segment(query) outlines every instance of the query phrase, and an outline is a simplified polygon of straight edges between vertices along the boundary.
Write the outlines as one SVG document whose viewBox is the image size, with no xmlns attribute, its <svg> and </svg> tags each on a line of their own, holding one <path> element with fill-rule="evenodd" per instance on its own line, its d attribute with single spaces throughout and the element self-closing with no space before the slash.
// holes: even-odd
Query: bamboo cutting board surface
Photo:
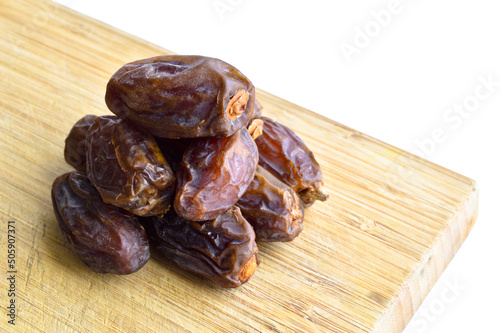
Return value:
<svg viewBox="0 0 500 333">
<path fill-rule="evenodd" d="M 225 290 L 194 274 L 184 271 L 156 254 L 139 272 L 126 276 L 93 274 L 70 250 L 56 222 L 50 200 L 51 184 L 57 176 L 71 170 L 63 158 L 64 139 L 74 123 L 85 114 L 109 114 L 104 103 L 105 86 L 111 75 L 126 62 L 169 52 L 46 0 L 0 0 L 0 163 L 1 269 L 7 273 L 7 220 L 16 221 L 16 326 L 9 325 L 4 314 L 0 320 L 0 328 L 9 332 L 401 332 L 467 236 L 477 216 L 477 189 L 474 181 L 259 90 L 258 97 L 264 107 L 265 114 L 289 126 L 303 138 L 322 166 L 330 201 L 316 204 L 307 210 L 303 233 L 291 243 L 260 244 L 261 264 L 250 281 L 237 289 Z M 1 278 L 1 306 L 8 306 L 8 280 Z"/>
</svg>

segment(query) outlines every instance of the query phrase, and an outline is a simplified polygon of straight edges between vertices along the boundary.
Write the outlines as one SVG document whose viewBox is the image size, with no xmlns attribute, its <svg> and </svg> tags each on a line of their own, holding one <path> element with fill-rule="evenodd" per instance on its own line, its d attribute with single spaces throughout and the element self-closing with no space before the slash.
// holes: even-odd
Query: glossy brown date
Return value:
<svg viewBox="0 0 500 333">
<path fill-rule="evenodd" d="M 105 97 L 108 108 L 114 113 L 134 125 L 155 136 L 169 138 L 187 138 L 213 136 L 227 137 L 246 125 L 254 116 L 255 92 L 254 86 L 244 75 L 231 65 L 217 59 L 199 56 L 166 55 L 136 61 L 126 64 L 113 75 L 108 83 Z"/>
<path fill-rule="evenodd" d="M 303 202 L 305 207 L 312 205 L 317 200 L 324 201 L 328 199 L 328 194 L 324 188 L 322 171 L 313 154 L 301 139 L 289 128 L 269 118 L 264 117 L 260 118 L 264 121 L 263 132 L 255 141 L 258 147 L 259 153 L 259 164 L 279 179 L 296 191 Z"/>
<path fill-rule="evenodd" d="M 259 263 L 258 250 L 255 240 L 255 235 L 251 226 L 242 216 L 238 207 L 232 207 L 212 220 L 203 222 L 196 222 L 183 219 L 172 210 L 162 217 L 140 218 L 145 227 L 152 246 L 156 247 L 160 252 L 183 268 L 205 276 L 221 286 L 227 288 L 231 288 L 239 286 L 251 277 Z"/>
<path fill-rule="evenodd" d="M 175 186 L 175 177 L 170 167 L 161 153 L 153 137 L 133 127 L 115 116 L 103 116 L 94 120 L 88 131 L 87 138 L 87 175 L 100 193 L 104 202 L 120 207 L 140 216 L 146 216 L 163 214 L 169 209 Z"/>
<path fill-rule="evenodd" d="M 304 210 L 301 201 L 295 191 L 277 179 L 265 170 L 259 167 L 251 184 L 245 193 L 235 205 L 241 209 L 242 214 L 254 229 L 257 241 L 290 241 L 300 234 L 303 229 Z"/>
<path fill-rule="evenodd" d="M 193 141 L 184 154 L 182 161 L 176 173 L 177 183 L 176 187 L 177 191 L 174 203 L 174 208 L 179 215 L 187 220 L 198 221 L 210 220 L 215 218 L 221 213 L 234 205 L 244 193 L 252 181 L 258 162 L 258 151 L 254 141 L 246 129 L 242 128 L 230 137 L 224 138 L 200 138 Z"/>
<path fill-rule="evenodd" d="M 54 211 L 61 229 L 65 237 L 81 260 L 92 269 L 99 273 L 129 274 L 139 270 L 148 260 L 150 256 L 149 243 L 144 229 L 134 215 L 121 209 L 103 202 L 98 192 L 88 179 L 84 173 L 75 171 L 61 176 L 54 181 L 52 189 L 52 199 Z"/>
<path fill-rule="evenodd" d="M 87 132 L 89 128 L 93 122 L 97 117 L 96 115 L 89 115 L 91 114 L 85 116 L 76 122 L 72 128 L 65 141 L 65 145 L 64 152 L 65 161 L 72 166 L 78 171 L 85 172 L 86 170 L 86 138 Z"/>
</svg>

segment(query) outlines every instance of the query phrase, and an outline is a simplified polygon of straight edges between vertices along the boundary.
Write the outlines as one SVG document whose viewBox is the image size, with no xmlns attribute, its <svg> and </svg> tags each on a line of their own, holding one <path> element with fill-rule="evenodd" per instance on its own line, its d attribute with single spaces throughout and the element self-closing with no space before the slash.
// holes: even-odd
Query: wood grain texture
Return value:
<svg viewBox="0 0 500 333">
<path fill-rule="evenodd" d="M 1 250 L 0 269 L 7 272 L 7 220 L 15 220 L 17 257 L 16 293 L 17 317 L 15 330 L 3 315 L 0 321 L 1 330 L 24 332 L 383 332 L 401 332 L 467 236 L 476 218 L 478 193 L 474 181 L 259 90 L 257 94 L 266 115 L 288 125 L 304 139 L 322 166 L 330 201 L 317 203 L 307 210 L 303 233 L 291 243 L 259 244 L 262 262 L 249 282 L 237 289 L 223 290 L 193 274 L 180 269 L 157 254 L 137 273 L 126 276 L 100 275 L 92 272 L 71 252 L 56 223 L 50 200 L 50 185 L 58 175 L 71 170 L 63 158 L 64 139 L 74 123 L 85 114 L 109 114 L 104 103 L 105 86 L 110 76 L 126 62 L 169 52 L 46 0 L 0 0 L 0 149 L 1 155 L 0 182 Z M 0 279 L 0 305 L 8 305 L 7 279 Z"/>
</svg>

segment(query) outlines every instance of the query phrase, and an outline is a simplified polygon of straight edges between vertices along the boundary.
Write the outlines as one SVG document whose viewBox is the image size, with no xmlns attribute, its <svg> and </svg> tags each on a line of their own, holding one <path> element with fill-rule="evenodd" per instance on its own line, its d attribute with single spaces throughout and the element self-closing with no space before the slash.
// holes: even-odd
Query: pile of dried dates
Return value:
<svg viewBox="0 0 500 333">
<path fill-rule="evenodd" d="M 108 107 L 115 115 L 101 116 L 88 115 L 76 122 L 65 141 L 64 159 L 77 170 L 60 176 L 52 184 L 52 202 L 60 228 L 77 255 L 93 270 L 100 273 L 130 274 L 141 268 L 150 259 L 150 245 L 183 268 L 201 274 L 223 287 L 237 287 L 251 277 L 259 263 L 257 241 L 292 241 L 303 229 L 304 209 L 318 200 L 326 200 L 328 196 L 323 187 L 322 172 L 312 153 L 293 131 L 274 120 L 262 116 L 262 106 L 256 101 L 254 85 L 239 71 L 223 61 L 209 57 L 168 55 L 131 62 L 119 69 L 108 82 L 105 100 Z"/>
</svg>

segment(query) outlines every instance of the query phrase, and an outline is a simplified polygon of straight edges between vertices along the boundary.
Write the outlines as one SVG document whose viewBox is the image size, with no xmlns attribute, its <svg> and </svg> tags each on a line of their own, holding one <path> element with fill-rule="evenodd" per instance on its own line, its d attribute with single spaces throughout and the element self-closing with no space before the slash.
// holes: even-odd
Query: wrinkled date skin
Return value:
<svg viewBox="0 0 500 333">
<path fill-rule="evenodd" d="M 172 210 L 162 217 L 140 218 L 145 227 L 152 246 L 156 246 L 160 252 L 183 268 L 202 275 L 210 279 L 222 287 L 229 288 L 238 287 L 252 276 L 259 263 L 258 250 L 255 240 L 255 235 L 251 226 L 242 216 L 239 208 L 233 207 L 219 215 L 216 219 L 204 222 L 196 222 L 183 219 Z"/>
<path fill-rule="evenodd" d="M 64 156 L 67 163 L 72 166 L 78 171 L 85 172 L 86 170 L 86 138 L 87 132 L 89 128 L 93 122 L 97 117 L 96 115 L 91 115 L 89 114 L 78 120 L 72 128 L 65 141 Z"/>
<path fill-rule="evenodd" d="M 126 64 L 113 75 L 108 83 L 105 97 L 108 108 L 114 113 L 134 125 L 155 136 L 169 138 L 187 138 L 213 136 L 228 137 L 244 126 L 254 117 L 255 89 L 252 83 L 234 67 L 220 60 L 201 56 L 166 55 L 136 61 Z"/>
<path fill-rule="evenodd" d="M 291 241 L 300 234 L 303 229 L 304 212 L 302 203 L 295 191 L 277 179 L 265 170 L 259 167 L 252 183 L 245 193 L 235 205 L 241 209 L 242 214 L 254 229 L 257 241 Z"/>
<path fill-rule="evenodd" d="M 88 179 L 84 173 L 75 171 L 61 176 L 54 181 L 52 189 L 52 200 L 55 214 L 62 232 L 78 256 L 93 270 L 99 273 L 130 274 L 138 270 L 145 265 L 150 256 L 150 250 L 146 232 L 139 222 L 138 218 L 126 211 L 103 202 L 98 192 Z"/>
<path fill-rule="evenodd" d="M 255 139 L 259 152 L 259 164 L 298 193 L 303 202 L 305 207 L 308 207 L 318 200 L 324 201 L 328 199 L 328 194 L 324 188 L 322 171 L 313 154 L 301 139 L 289 128 L 269 118 L 261 117 L 264 123 L 262 135 Z"/>
<path fill-rule="evenodd" d="M 188 220 L 197 221 L 210 220 L 234 205 L 244 193 L 252 181 L 254 176 L 258 161 L 258 151 L 254 141 L 246 129 L 242 128 L 230 137 L 224 138 L 201 138 L 193 141 L 184 154 L 182 161 L 176 173 L 177 183 L 177 190 L 174 205 L 176 212 L 182 217 Z"/>
<path fill-rule="evenodd" d="M 153 137 L 136 129 L 115 116 L 103 116 L 94 120 L 87 134 L 87 174 L 90 180 L 100 192 L 104 202 L 120 207 L 140 216 L 160 215 L 169 210 L 175 186 L 175 175 L 162 154 Z"/>
</svg>

